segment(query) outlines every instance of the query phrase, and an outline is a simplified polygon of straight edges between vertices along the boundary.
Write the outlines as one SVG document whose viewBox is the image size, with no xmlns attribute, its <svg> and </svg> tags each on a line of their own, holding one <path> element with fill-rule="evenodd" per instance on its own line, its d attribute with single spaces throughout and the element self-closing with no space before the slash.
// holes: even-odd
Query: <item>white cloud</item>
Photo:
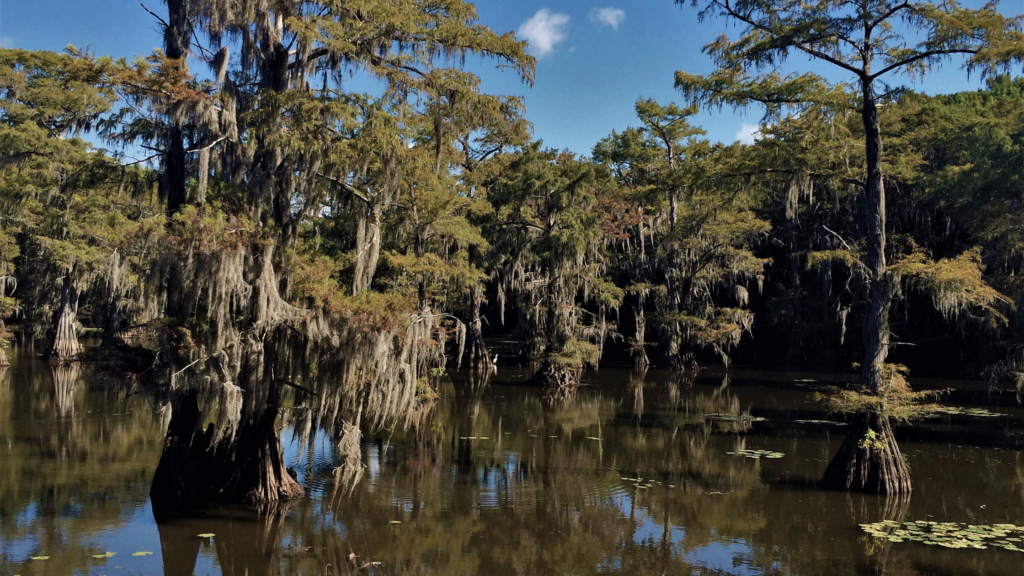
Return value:
<svg viewBox="0 0 1024 576">
<path fill-rule="evenodd" d="M 625 20 L 626 14 L 624 10 L 612 7 L 606 7 L 604 8 L 595 8 L 590 15 L 591 20 L 611 27 L 616 30 L 621 22 Z"/>
<path fill-rule="evenodd" d="M 761 138 L 761 134 L 758 126 L 753 124 L 743 123 L 739 131 L 735 136 L 736 140 L 744 144 L 752 144 Z"/>
<path fill-rule="evenodd" d="M 559 13 L 552 14 L 548 9 L 539 9 L 536 14 L 521 25 L 517 34 L 528 41 L 529 45 L 528 51 L 536 57 L 541 57 L 552 51 L 556 46 L 567 38 L 566 26 L 571 19 L 567 14 Z"/>
</svg>

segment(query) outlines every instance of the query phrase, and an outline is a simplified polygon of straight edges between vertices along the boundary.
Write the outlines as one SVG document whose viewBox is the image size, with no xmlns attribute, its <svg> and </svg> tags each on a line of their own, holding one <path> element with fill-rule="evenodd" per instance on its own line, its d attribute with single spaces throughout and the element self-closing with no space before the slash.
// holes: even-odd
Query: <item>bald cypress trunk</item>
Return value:
<svg viewBox="0 0 1024 576">
<path fill-rule="evenodd" d="M 376 206 L 368 205 L 359 210 L 357 221 L 356 244 L 356 258 L 353 285 L 353 294 L 357 295 L 370 288 L 380 256 L 381 239 L 380 220 L 380 211 Z"/>
<path fill-rule="evenodd" d="M 78 301 L 78 291 L 73 287 L 70 273 L 64 278 L 61 290 L 61 303 L 54 317 L 54 327 L 48 355 L 51 361 L 62 362 L 74 361 L 82 352 L 82 348 L 77 338 L 77 332 L 76 328 Z"/>
<path fill-rule="evenodd" d="M 910 472 L 895 439 L 888 417 L 878 414 L 858 415 L 835 458 L 829 464 L 822 479 L 822 485 L 827 488 L 898 495 L 910 493 L 912 489 Z"/>
<path fill-rule="evenodd" d="M 6 329 L 4 323 L 2 319 L 0 319 L 0 367 L 5 367 L 10 365 L 9 361 L 6 356 L 3 347 L 5 343 L 3 339 L 6 335 Z"/>
<path fill-rule="evenodd" d="M 886 266 L 886 202 L 881 168 L 882 154 L 882 143 L 877 109 L 872 83 L 866 81 L 863 89 L 864 105 L 862 116 L 865 129 L 867 174 L 865 189 L 864 213 L 867 236 L 867 251 L 865 263 L 867 270 L 869 289 L 868 306 L 863 336 L 865 349 L 861 380 L 862 384 L 874 393 L 878 393 L 882 385 L 882 368 L 887 356 L 889 340 L 888 316 L 892 298 L 891 283 Z"/>
<path fill-rule="evenodd" d="M 234 439 L 213 444 L 214 430 L 212 424 L 205 430 L 201 429 L 203 419 L 195 390 L 183 390 L 176 393 L 162 455 L 151 486 L 151 498 L 155 512 L 161 516 L 183 511 L 198 505 L 214 503 L 256 503 L 286 500 L 301 496 L 302 488 L 286 468 L 277 426 L 278 405 L 270 405 L 260 415 L 241 421 Z"/>
<path fill-rule="evenodd" d="M 644 304 L 641 298 L 634 310 L 635 334 L 635 340 L 633 353 L 635 370 L 645 370 L 651 365 L 646 350 L 646 319 L 644 311 Z"/>
<path fill-rule="evenodd" d="M 172 213 L 177 212 L 186 200 L 186 154 L 184 133 L 180 123 L 172 119 L 167 134 L 163 180 L 164 190 L 168 205 L 168 210 Z M 189 49 L 189 40 L 190 28 L 187 11 L 187 0 L 167 0 L 168 12 L 168 21 L 164 31 L 165 51 L 167 58 L 174 60 L 182 67 L 186 66 Z"/>
<path fill-rule="evenodd" d="M 470 308 L 469 321 L 467 325 L 467 334 L 469 353 L 469 366 L 473 368 L 492 369 L 493 365 L 487 348 L 482 335 L 482 321 L 481 312 L 484 288 L 480 284 L 472 288 L 470 294 Z"/>
<path fill-rule="evenodd" d="M 892 298 L 891 280 L 886 267 L 886 202 L 881 167 L 882 142 L 877 109 L 872 82 L 866 78 L 862 83 L 863 93 L 862 119 L 865 128 L 867 173 L 864 202 L 862 206 L 866 230 L 867 250 L 865 265 L 869 289 L 864 331 L 864 358 L 861 375 L 861 384 L 868 393 L 881 394 L 883 385 L 883 369 L 889 342 L 888 316 Z M 906 494 L 911 492 L 910 471 L 893 436 L 887 414 L 872 413 L 860 416 L 857 425 L 851 427 L 843 444 L 826 469 L 821 483 L 827 487 L 849 490 L 873 491 L 889 494 Z"/>
</svg>

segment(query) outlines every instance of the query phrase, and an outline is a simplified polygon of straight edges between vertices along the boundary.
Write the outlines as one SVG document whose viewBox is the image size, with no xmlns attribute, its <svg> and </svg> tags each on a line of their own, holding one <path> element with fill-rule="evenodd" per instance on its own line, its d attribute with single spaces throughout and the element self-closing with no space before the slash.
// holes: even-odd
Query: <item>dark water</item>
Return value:
<svg viewBox="0 0 1024 576">
<path fill-rule="evenodd" d="M 302 450 L 289 429 L 281 436 L 307 493 L 303 500 L 261 510 L 222 508 L 189 518 L 156 524 L 148 499 L 149 480 L 159 458 L 164 414 L 157 401 L 81 372 L 54 372 L 48 364 L 22 359 L 0 376 L 0 574 L 488 574 L 769 574 L 1016 575 L 1024 573 L 1024 554 L 1000 549 L 952 550 L 911 542 L 882 544 L 864 534 L 857 525 L 886 519 L 1024 524 L 1024 464 L 1020 452 L 1024 415 L 1013 394 L 993 392 L 979 383 L 919 382 L 919 386 L 957 387 L 945 403 L 987 408 L 1004 415 L 991 418 L 946 416 L 896 430 L 915 477 L 915 491 L 908 501 L 817 490 L 815 482 L 843 438 L 844 427 L 795 421 L 828 419 L 814 399 L 815 389 L 838 375 L 734 372 L 729 380 L 707 371 L 693 383 L 663 373 L 602 370 L 571 402 L 553 406 L 514 369 L 504 368 L 488 383 L 443 381 L 436 410 L 418 430 L 383 430 L 367 435 L 362 446 L 366 474 L 351 493 L 337 487 L 331 441 L 319 435 Z M 784 452 L 783 458 L 757 460 L 726 454 L 745 448 Z"/>
</svg>

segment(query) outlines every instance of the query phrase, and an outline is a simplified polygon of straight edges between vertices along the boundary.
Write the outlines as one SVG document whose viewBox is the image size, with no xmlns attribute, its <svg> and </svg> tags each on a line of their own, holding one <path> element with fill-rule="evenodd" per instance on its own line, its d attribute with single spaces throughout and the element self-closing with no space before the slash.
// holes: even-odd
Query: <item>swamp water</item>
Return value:
<svg viewBox="0 0 1024 576">
<path fill-rule="evenodd" d="M 629 574 L 962 575 L 1016 575 L 1024 573 L 1024 553 L 1001 547 L 953 548 L 882 535 L 910 521 L 1024 526 L 1024 412 L 1011 394 L 994 392 L 980 383 L 916 382 L 918 386 L 956 387 L 944 404 L 992 412 L 953 411 L 895 431 L 912 469 L 916 489 L 908 501 L 820 490 L 814 485 L 846 433 L 840 419 L 825 415 L 813 395 L 823 384 L 846 376 L 734 371 L 729 380 L 708 370 L 691 382 L 668 373 L 607 370 L 587 376 L 587 386 L 566 403 L 547 405 L 540 389 L 522 385 L 528 375 L 505 366 L 486 383 L 456 379 L 439 383 L 440 398 L 429 420 L 417 430 L 378 431 L 363 438 L 363 479 L 350 491 L 334 482 L 335 448 L 321 434 L 302 446 L 288 427 L 281 433 L 286 453 L 306 491 L 302 500 L 262 509 L 217 508 L 186 518 L 155 522 L 148 499 L 149 483 L 160 455 L 164 417 L 157 400 L 75 370 L 55 371 L 47 363 L 21 358 L 0 374 L 0 576 L 55 574 L 427 574 L 464 575 L 625 573 Z"/>
</svg>

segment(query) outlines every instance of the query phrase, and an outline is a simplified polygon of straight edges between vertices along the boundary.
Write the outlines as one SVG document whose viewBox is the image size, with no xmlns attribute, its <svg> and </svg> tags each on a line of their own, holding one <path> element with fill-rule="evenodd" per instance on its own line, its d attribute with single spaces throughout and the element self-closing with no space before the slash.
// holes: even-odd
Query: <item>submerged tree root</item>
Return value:
<svg viewBox="0 0 1024 576">
<path fill-rule="evenodd" d="M 827 467 L 821 482 L 823 487 L 834 489 L 897 495 L 910 493 L 912 489 L 909 469 L 893 435 L 889 419 L 878 414 L 858 415 L 858 420 L 854 423 L 839 450 Z"/>
</svg>

